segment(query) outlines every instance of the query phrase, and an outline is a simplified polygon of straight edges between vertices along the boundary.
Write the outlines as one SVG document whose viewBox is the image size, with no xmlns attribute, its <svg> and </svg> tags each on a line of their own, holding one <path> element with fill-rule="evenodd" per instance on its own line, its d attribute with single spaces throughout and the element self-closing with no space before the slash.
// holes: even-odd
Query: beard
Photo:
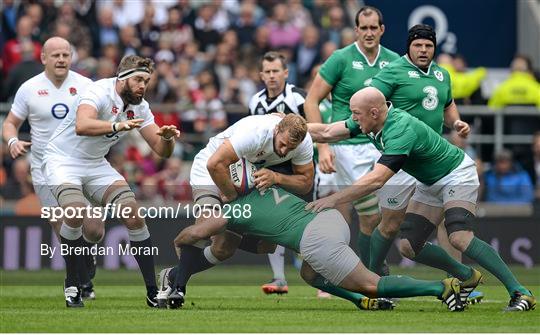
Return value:
<svg viewBox="0 0 540 335">
<path fill-rule="evenodd" d="M 126 84 L 120 94 L 121 98 L 126 102 L 129 104 L 133 105 L 137 105 L 141 103 L 143 99 L 144 95 L 140 96 L 140 97 L 135 94 L 131 89 L 127 83 Z"/>
</svg>

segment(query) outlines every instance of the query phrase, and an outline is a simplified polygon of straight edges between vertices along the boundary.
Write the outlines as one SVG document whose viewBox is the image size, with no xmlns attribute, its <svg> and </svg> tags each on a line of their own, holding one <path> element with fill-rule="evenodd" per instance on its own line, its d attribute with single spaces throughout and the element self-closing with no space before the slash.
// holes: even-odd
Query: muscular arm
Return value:
<svg viewBox="0 0 540 335">
<path fill-rule="evenodd" d="M 100 136 L 109 134 L 114 132 L 112 128 L 113 122 L 97 119 L 98 111 L 92 105 L 86 104 L 80 104 L 76 112 L 76 126 L 75 130 L 77 135 L 82 136 Z M 134 119 L 116 123 L 116 131 L 128 131 L 135 128 L 139 128 L 144 119 Z"/>
<path fill-rule="evenodd" d="M 343 190 L 334 194 L 337 204 L 342 203 L 348 203 L 361 198 L 379 189 L 396 173 L 388 167 L 382 164 L 376 163 L 374 169 L 370 172 L 359 179 L 354 184 Z"/>
<path fill-rule="evenodd" d="M 175 126 L 164 126 L 160 128 L 155 124 L 151 124 L 141 129 L 140 132 L 143 137 L 152 149 L 155 152 L 162 157 L 166 158 L 171 156 L 174 149 L 175 143 L 175 137 L 179 137 L 179 132 L 177 131 Z M 164 131 L 170 132 L 170 134 L 163 135 Z M 170 138 L 170 140 L 166 140 L 165 138 Z"/>
<path fill-rule="evenodd" d="M 183 229 L 175 239 L 175 246 L 179 247 L 183 245 L 192 245 L 196 244 L 199 240 L 207 239 L 224 231 L 227 224 L 227 220 L 223 218 L 217 217 L 212 217 L 201 222 Z"/>
<path fill-rule="evenodd" d="M 277 176 L 276 177 L 276 184 L 289 191 L 293 193 L 300 194 L 305 194 L 310 191 L 313 185 L 314 174 L 314 170 L 313 163 L 311 162 L 304 165 L 292 165 L 293 175 L 288 175 L 275 172 Z"/>
<path fill-rule="evenodd" d="M 336 142 L 341 140 L 350 138 L 350 131 L 346 126 L 344 121 L 339 121 L 330 124 L 314 123 L 308 123 L 308 130 L 314 142 L 319 143 L 329 143 Z"/>
<path fill-rule="evenodd" d="M 330 94 L 332 87 L 318 74 L 317 74 L 308 92 L 304 105 L 304 109 L 307 121 L 310 123 L 322 123 L 319 107 L 319 103 Z M 334 156 L 328 144 L 322 143 L 317 146 L 319 153 L 319 165 L 322 172 L 327 173 L 335 172 L 334 162 Z"/>
<path fill-rule="evenodd" d="M 228 139 L 226 139 L 213 155 L 209 159 L 207 165 L 208 172 L 218 188 L 219 188 L 226 198 L 230 201 L 234 200 L 238 195 L 230 178 L 229 166 L 240 159 L 234 150 L 232 145 Z"/>
</svg>

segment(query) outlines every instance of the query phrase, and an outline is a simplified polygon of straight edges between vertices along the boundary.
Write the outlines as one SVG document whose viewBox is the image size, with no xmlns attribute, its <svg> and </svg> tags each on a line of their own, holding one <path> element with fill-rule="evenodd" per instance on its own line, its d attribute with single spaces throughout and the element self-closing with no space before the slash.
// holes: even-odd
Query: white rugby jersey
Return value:
<svg viewBox="0 0 540 335">
<path fill-rule="evenodd" d="M 257 115 L 246 117 L 240 120 L 219 134 L 211 138 L 207 146 L 213 154 L 225 139 L 229 139 L 238 157 L 244 157 L 250 162 L 263 167 L 275 165 L 290 160 L 293 165 L 304 165 L 310 163 L 313 157 L 313 146 L 311 137 L 308 132 L 302 142 L 298 147 L 291 151 L 284 157 L 279 157 L 274 151 L 274 130 L 276 126 L 281 120 L 280 116 L 270 115 Z"/>
<path fill-rule="evenodd" d="M 75 131 L 76 119 L 76 113 L 71 113 L 59 127 L 52 136 L 47 148 L 46 155 L 58 155 L 81 159 L 102 159 L 108 153 L 111 146 L 118 142 L 120 138 L 126 135 L 126 131 L 117 132 L 99 136 L 78 136 Z M 97 118 L 104 121 L 117 122 L 140 118 L 144 119 L 139 130 L 149 125 L 154 123 L 154 118 L 149 108 L 149 104 L 143 99 L 139 105 L 133 105 L 129 104 L 125 106 L 121 98 L 115 91 L 116 78 L 109 78 L 97 81 L 90 85 L 85 92 L 80 98 L 79 105 L 88 104 L 96 108 L 98 112 Z"/>
<path fill-rule="evenodd" d="M 28 119 L 31 129 L 31 163 L 32 167 L 40 167 L 46 146 L 53 133 L 62 122 L 69 115 L 74 115 L 77 108 L 79 96 L 92 81 L 89 79 L 73 71 L 69 71 L 68 75 L 59 89 L 47 77 L 43 72 L 31 78 L 21 85 L 16 94 L 11 109 L 12 113 L 18 118 L 22 120 Z"/>
</svg>

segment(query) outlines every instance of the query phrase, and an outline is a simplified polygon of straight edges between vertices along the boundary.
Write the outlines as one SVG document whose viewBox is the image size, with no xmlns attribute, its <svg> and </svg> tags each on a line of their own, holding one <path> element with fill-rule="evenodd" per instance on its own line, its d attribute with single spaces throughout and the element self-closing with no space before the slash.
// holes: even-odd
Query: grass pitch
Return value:
<svg viewBox="0 0 540 335">
<path fill-rule="evenodd" d="M 62 284 L 63 273 L 50 271 L 28 272 L 0 272 L 0 332 L 164 332 L 274 332 L 356 332 L 527 332 L 532 333 L 540 331 L 540 315 L 538 310 L 522 313 L 505 313 L 500 310 L 509 302 L 506 291 L 493 277 L 487 276 L 487 284 L 480 287 L 487 297 L 482 304 L 472 306 L 462 313 L 450 313 L 440 301 L 428 297 L 401 299 L 394 311 L 360 311 L 350 302 L 334 297 L 330 299 L 316 299 L 316 290 L 303 284 L 295 269 L 287 268 L 290 294 L 282 296 L 264 296 L 259 286 L 270 277 L 269 266 L 221 266 L 194 277 L 189 287 L 185 307 L 180 310 L 157 310 L 146 307 L 144 300 L 145 291 L 139 273 L 130 271 L 106 271 L 99 269 L 95 282 L 97 299 L 86 303 L 83 309 L 65 309 L 63 299 Z M 538 296 L 540 292 L 540 268 L 529 269 L 513 268 L 519 279 Z M 440 279 L 445 275 L 437 270 L 419 267 L 412 270 L 393 268 L 393 273 L 412 275 L 420 279 Z"/>
</svg>

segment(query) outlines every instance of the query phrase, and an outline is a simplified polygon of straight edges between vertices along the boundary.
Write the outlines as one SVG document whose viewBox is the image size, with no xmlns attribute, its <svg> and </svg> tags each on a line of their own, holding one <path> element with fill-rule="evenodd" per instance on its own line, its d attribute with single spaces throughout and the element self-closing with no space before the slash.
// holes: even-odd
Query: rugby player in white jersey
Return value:
<svg viewBox="0 0 540 335">
<path fill-rule="evenodd" d="M 203 207 L 205 211 L 210 211 L 214 215 L 195 215 L 197 225 L 221 215 L 216 208 L 237 198 L 238 194 L 230 178 L 229 166 L 243 157 L 260 168 L 254 174 L 256 187 L 261 191 L 275 184 L 291 192 L 298 194 L 304 194 L 310 191 L 312 187 L 314 171 L 313 164 L 313 146 L 311 138 L 307 131 L 306 121 L 300 116 L 295 114 L 288 114 L 282 118 L 275 115 L 259 115 L 245 117 L 211 139 L 206 147 L 196 155 L 191 169 L 190 178 L 195 205 Z M 213 237 L 211 246 L 202 249 L 198 246 L 182 246 L 178 269 L 177 273 L 169 273 L 169 269 L 164 269 L 160 275 L 160 305 L 166 298 L 169 308 L 178 308 L 183 304 L 186 284 L 192 274 L 205 270 L 232 256 L 237 248 L 258 253 L 274 252 L 275 245 L 269 246 L 257 239 L 242 238 L 237 234 L 228 231 Z M 284 174 L 264 168 L 291 160 L 293 174 Z M 174 278 L 173 291 L 168 292 L 165 278 Z"/>
<path fill-rule="evenodd" d="M 144 219 L 139 216 L 138 209 L 134 194 L 123 177 L 104 159 L 111 146 L 118 142 L 128 131 L 138 129 L 143 138 L 159 156 L 168 157 L 172 154 L 175 143 L 175 137 L 179 137 L 180 133 L 175 126 L 157 126 L 148 104 L 143 98 L 154 67 L 153 62 L 149 59 L 131 55 L 123 58 L 117 70 L 117 77 L 100 80 L 90 85 L 80 99 L 77 112 L 69 115 L 52 136 L 47 147 L 44 159 L 43 170 L 49 186 L 62 208 L 72 207 L 77 208 L 86 207 L 85 194 L 94 202 L 102 206 L 113 205 L 130 209 L 130 215 L 123 215 L 120 219 L 127 227 L 131 246 L 139 252 L 132 253 L 138 264 L 144 279 L 147 291 L 146 301 L 149 307 L 157 307 L 156 298 L 157 291 L 151 238 Z M 65 299 L 67 307 L 82 307 L 76 268 L 78 255 L 74 253 L 65 253 L 66 267 Z M 74 218 L 64 221 L 60 229 L 61 242 L 69 247 L 69 251 L 81 246 L 81 219 Z"/>
<path fill-rule="evenodd" d="M 44 71 L 23 83 L 17 91 L 10 111 L 3 125 L 3 138 L 8 144 L 11 157 L 15 159 L 26 154 L 31 148 L 31 175 L 33 185 L 43 207 L 57 207 L 58 203 L 46 184 L 41 168 L 45 148 L 51 136 L 55 130 L 69 114 L 75 114 L 79 97 L 91 80 L 70 70 L 72 58 L 72 50 L 68 41 L 59 37 L 52 37 L 45 42 L 41 55 L 41 60 L 44 66 Z M 87 255 L 80 267 L 79 273 L 83 298 L 95 298 L 91 280 L 95 273 L 95 264 L 93 256 Z M 84 219 L 83 229 L 83 245 L 91 247 L 103 238 L 103 221 L 99 220 Z M 31 143 L 18 139 L 18 130 L 27 118 L 31 128 Z M 48 220 L 58 237 L 62 220 Z"/>
</svg>

